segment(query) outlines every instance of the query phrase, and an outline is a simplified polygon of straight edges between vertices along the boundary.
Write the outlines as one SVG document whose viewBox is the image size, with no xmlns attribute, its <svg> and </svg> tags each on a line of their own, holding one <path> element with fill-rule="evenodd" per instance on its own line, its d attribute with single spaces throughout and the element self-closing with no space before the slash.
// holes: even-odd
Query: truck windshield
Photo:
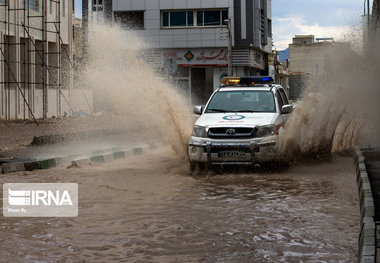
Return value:
<svg viewBox="0 0 380 263">
<path fill-rule="evenodd" d="M 205 112 L 208 113 L 233 112 L 276 112 L 274 97 L 273 93 L 270 91 L 222 91 L 215 93 L 211 99 Z"/>
</svg>

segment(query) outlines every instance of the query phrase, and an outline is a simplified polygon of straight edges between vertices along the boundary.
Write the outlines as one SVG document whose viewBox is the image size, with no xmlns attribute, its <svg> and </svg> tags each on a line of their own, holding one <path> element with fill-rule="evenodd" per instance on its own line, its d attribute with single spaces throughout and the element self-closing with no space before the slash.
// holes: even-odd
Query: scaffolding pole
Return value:
<svg viewBox="0 0 380 263">
<path fill-rule="evenodd" d="M 70 111 L 72 111 L 71 100 L 71 87 L 69 87 L 69 102 L 65 97 L 62 91 L 62 46 L 64 43 L 61 36 L 61 0 L 43 0 L 41 5 L 33 3 L 29 0 L 16 0 L 12 1 L 6 1 L 0 5 L 3 11 L 3 18 L 0 18 L 0 101 L 0 119 L 5 119 L 7 122 L 16 119 L 23 118 L 24 120 L 32 118 L 36 121 L 35 116 L 36 109 L 40 111 L 35 102 L 36 88 L 42 89 L 42 118 L 48 118 L 49 114 L 49 90 L 56 90 L 56 111 L 55 115 L 58 117 L 62 116 L 62 97 L 68 105 Z M 71 54 L 72 39 L 69 37 L 69 46 Z M 69 0 L 69 14 L 71 10 L 72 2 L 73 1 Z M 54 9 L 56 15 L 51 15 Z M 37 55 L 40 61 L 35 61 Z M 71 15 L 67 15 L 69 19 L 72 19 Z M 68 86 L 72 85 L 71 79 Z M 66 8 L 65 3 L 62 8 Z M 49 51 L 49 44 L 51 47 Z"/>
</svg>

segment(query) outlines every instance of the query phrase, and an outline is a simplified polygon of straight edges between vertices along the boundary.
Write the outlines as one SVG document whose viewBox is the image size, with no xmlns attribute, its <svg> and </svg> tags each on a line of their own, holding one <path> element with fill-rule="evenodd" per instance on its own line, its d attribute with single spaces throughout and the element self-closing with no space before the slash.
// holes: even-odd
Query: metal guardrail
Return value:
<svg viewBox="0 0 380 263">
<path fill-rule="evenodd" d="M 361 227 L 359 239 L 359 245 L 358 262 L 363 263 L 372 263 L 376 262 L 376 233 L 377 227 L 374 220 L 375 212 L 375 208 L 370 181 L 368 175 L 366 168 L 365 162 L 365 158 L 360 148 L 356 146 L 355 151 L 356 173 L 357 179 L 358 191 L 360 203 L 361 223 Z"/>
</svg>

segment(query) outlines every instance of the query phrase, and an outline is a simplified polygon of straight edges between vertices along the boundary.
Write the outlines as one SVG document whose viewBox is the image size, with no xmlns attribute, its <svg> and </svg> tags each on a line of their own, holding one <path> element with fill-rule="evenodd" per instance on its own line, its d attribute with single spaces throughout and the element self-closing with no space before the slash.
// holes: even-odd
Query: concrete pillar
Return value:
<svg viewBox="0 0 380 263">
<path fill-rule="evenodd" d="M 26 119 L 28 119 L 28 107 L 26 103 L 27 101 L 29 104 L 29 99 L 27 87 L 27 69 L 28 65 L 27 54 L 27 47 L 28 49 L 27 43 L 27 39 L 24 37 L 20 37 L 21 42 L 20 49 L 20 63 L 21 61 L 20 68 L 20 74 L 21 78 L 20 79 L 21 81 L 20 86 L 21 90 L 19 98 L 19 100 L 21 111 L 21 118 Z M 24 100 L 22 94 L 24 94 L 26 102 Z"/>
<path fill-rule="evenodd" d="M 9 87 L 12 87 L 13 99 L 14 100 L 7 103 L 13 103 L 12 111 L 10 118 L 13 119 L 18 119 L 22 117 L 21 107 L 20 102 L 20 97 L 22 98 L 19 88 L 18 88 L 21 83 L 21 56 L 20 52 L 21 47 L 20 34 L 20 27 L 17 25 L 20 24 L 20 17 L 18 11 L 14 11 L 14 18 L 12 22 L 14 25 L 13 27 L 14 37 L 10 38 L 13 40 L 11 42 L 12 46 L 9 51 L 10 51 L 11 72 L 9 81 L 14 83 Z M 15 1 L 15 9 L 19 9 L 20 5 L 19 1 Z"/>
<path fill-rule="evenodd" d="M 10 92 L 9 75 L 9 67 L 10 67 L 8 63 L 4 63 L 4 78 L 5 82 L 4 87 L 4 105 L 5 109 L 4 110 L 5 120 L 9 120 L 9 114 L 8 114 L 10 110 L 9 96 Z M 4 45 L 4 56 L 7 61 L 10 59 L 8 45 Z M 6 35 L 7 31 L 4 35 L 4 43 L 9 41 L 9 35 Z"/>
<path fill-rule="evenodd" d="M 56 74 L 55 85 L 56 83 L 56 116 L 61 116 L 61 85 L 60 87 L 61 81 L 61 46 L 60 39 L 61 23 L 57 23 L 55 28 L 54 26 L 54 30 L 57 30 L 57 33 L 55 37 L 56 45 L 55 44 L 56 59 L 55 63 L 58 68 L 55 70 Z M 61 21 L 61 12 L 60 5 L 56 4 L 56 16 L 55 20 L 56 22 Z M 61 6 L 64 7 L 64 5 Z"/>
<path fill-rule="evenodd" d="M 3 54 L 4 50 L 4 45 L 1 43 L 4 43 L 4 38 L 3 33 L 4 32 L 0 31 L 0 50 L 1 48 L 0 57 L 0 120 L 4 119 L 4 78 L 4 73 L 3 75 L 4 67 L 4 58 Z"/>
<path fill-rule="evenodd" d="M 49 108 L 48 106 L 49 112 L 48 117 L 56 116 L 57 118 L 59 115 L 59 102 L 60 98 L 58 83 L 59 79 L 58 68 L 58 45 L 60 45 L 55 42 L 49 42 L 47 48 L 48 46 L 48 53 L 50 53 L 46 56 L 47 58 L 48 64 L 48 76 L 49 84 L 48 88 L 49 92 L 53 92 L 52 93 L 50 98 L 53 99 L 55 96 L 55 102 L 50 100 L 49 104 Z"/>
<path fill-rule="evenodd" d="M 0 31 L 0 46 L 1 50 L 0 55 L 0 105 L 0 119 L 5 119 L 5 107 L 6 109 L 5 100 L 5 91 L 4 84 L 5 80 L 4 71 L 4 65 L 5 67 L 4 60 L 5 58 L 3 54 L 5 54 L 5 45 L 3 44 L 5 41 L 5 39 L 3 31 Z"/>
<path fill-rule="evenodd" d="M 44 109 L 43 102 L 43 88 L 44 88 L 42 84 L 44 75 L 44 66 L 41 64 L 43 63 L 41 59 L 40 55 L 42 56 L 41 52 L 30 52 L 35 54 L 34 57 L 35 62 L 34 71 L 35 71 L 34 78 L 34 83 L 38 83 L 34 85 L 34 99 L 35 97 L 34 111 L 36 118 L 43 118 Z M 35 49 L 33 46 L 32 50 L 41 50 L 43 49 L 43 45 L 42 41 L 33 38 L 35 42 Z"/>
<path fill-rule="evenodd" d="M 32 38 L 28 40 L 28 48 L 29 52 L 28 53 L 29 59 L 29 63 L 30 63 L 28 67 L 29 72 L 28 73 L 29 79 L 27 80 L 28 82 L 28 91 L 29 97 L 28 102 L 29 100 L 30 107 L 32 110 L 34 114 L 35 112 L 35 100 L 34 102 L 35 96 L 35 92 L 36 72 L 36 67 L 35 65 L 36 61 L 36 57 L 35 46 L 32 44 L 36 42 L 35 41 L 34 37 L 30 37 Z M 29 118 L 33 118 L 32 117 L 29 111 Z"/>
<path fill-rule="evenodd" d="M 68 90 L 68 94 L 69 110 L 68 114 L 71 115 L 72 111 L 72 106 L 73 100 L 72 96 L 73 80 L 73 68 L 74 64 L 73 53 L 73 47 L 74 43 L 73 36 L 73 24 L 72 24 L 75 13 L 73 1 L 70 0 L 68 6 L 69 4 L 68 21 L 68 44 L 69 64 L 69 71 L 68 73 L 69 77 Z"/>
<path fill-rule="evenodd" d="M 48 15 L 47 5 L 48 1 L 46 0 L 42 0 L 42 14 L 43 18 L 42 20 L 43 26 L 42 24 L 43 29 L 42 36 L 42 43 L 43 49 L 42 47 L 42 52 L 49 53 L 48 41 L 47 24 L 46 22 Z M 48 106 L 49 80 L 49 75 L 48 71 L 46 67 L 44 67 L 43 70 L 43 117 L 44 119 L 48 118 Z M 45 65 L 49 65 L 49 62 L 48 55 L 44 55 L 44 61 Z"/>
<path fill-rule="evenodd" d="M 189 94 L 189 105 L 192 106 L 193 106 L 192 93 L 192 67 L 189 67 L 189 92 L 190 96 Z"/>
</svg>

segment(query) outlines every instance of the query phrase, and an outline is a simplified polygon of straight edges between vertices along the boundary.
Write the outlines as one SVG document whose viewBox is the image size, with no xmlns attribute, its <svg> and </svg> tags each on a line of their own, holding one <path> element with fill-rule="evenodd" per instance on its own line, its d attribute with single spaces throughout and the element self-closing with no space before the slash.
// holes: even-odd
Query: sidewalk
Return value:
<svg viewBox="0 0 380 263">
<path fill-rule="evenodd" d="M 144 134 L 141 134 L 137 128 L 130 127 L 127 122 L 127 118 L 123 116 L 116 117 L 105 114 L 98 117 L 93 117 L 66 119 L 58 119 L 38 120 L 39 125 L 37 126 L 32 120 L 25 123 L 21 121 L 17 122 L 6 123 L 0 120 L 0 155 L 10 155 L 18 153 L 24 149 L 29 147 L 33 140 L 34 136 L 40 136 L 53 134 L 74 133 L 82 132 L 105 129 L 121 129 L 119 128 L 127 129 L 128 136 L 138 135 L 140 137 L 144 137 Z"/>
<path fill-rule="evenodd" d="M 101 160 L 103 156 L 110 155 L 117 157 L 128 155 L 130 149 L 133 154 L 138 154 L 144 150 L 152 148 L 153 142 L 150 135 L 142 133 L 142 128 L 123 126 L 123 121 L 117 118 L 106 116 L 102 117 L 91 117 L 61 120 L 53 119 L 40 121 L 38 127 L 34 122 L 25 123 L 21 122 L 5 123 L 0 123 L 0 165 L 3 165 L 3 172 L 23 169 L 48 168 L 47 163 L 51 164 L 54 163 L 54 168 L 58 163 L 70 164 L 76 160 L 89 158 L 95 160 Z M 13 167 L 2 164 L 14 163 Z M 33 140 L 38 145 L 32 145 Z M 158 138 L 154 138 L 156 143 Z M 40 162 L 48 160 L 50 162 Z"/>
<path fill-rule="evenodd" d="M 380 249 L 378 245 L 380 241 L 380 193 L 380 148 L 364 148 L 357 147 L 356 152 L 357 174 L 357 179 L 359 194 L 361 213 L 361 229 L 359 239 L 359 253 L 358 257 L 360 262 L 380 262 Z"/>
<path fill-rule="evenodd" d="M 102 148 L 94 148 L 95 150 L 86 152 L 82 151 L 74 151 L 63 154 L 57 154 L 39 158 L 16 158 L 8 162 L 4 162 L 1 167 L 0 172 L 5 173 L 20 171 L 52 168 L 62 166 L 74 166 L 85 165 L 93 163 L 100 163 L 109 162 L 117 159 L 130 157 L 142 154 L 155 149 L 159 147 L 158 144 L 151 143 L 146 145 L 145 143 L 134 146 L 129 145 L 125 146 L 119 145 L 118 147 Z"/>
</svg>

